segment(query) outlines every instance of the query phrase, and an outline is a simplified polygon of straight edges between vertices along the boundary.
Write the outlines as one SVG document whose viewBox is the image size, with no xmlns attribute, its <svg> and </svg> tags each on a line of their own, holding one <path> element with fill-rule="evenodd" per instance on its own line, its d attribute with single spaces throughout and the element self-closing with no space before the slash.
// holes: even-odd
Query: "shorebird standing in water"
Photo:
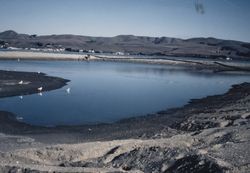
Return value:
<svg viewBox="0 0 250 173">
<path fill-rule="evenodd" d="M 18 117 L 17 115 L 16 120 L 21 121 L 23 120 L 23 117 L 19 116 Z"/>
<path fill-rule="evenodd" d="M 41 92 L 43 89 L 43 87 L 40 87 L 36 89 L 39 91 L 38 95 L 41 96 L 42 96 L 42 92 Z"/>
<path fill-rule="evenodd" d="M 43 89 L 43 87 L 41 87 L 37 88 L 38 91 L 42 91 Z"/>
</svg>

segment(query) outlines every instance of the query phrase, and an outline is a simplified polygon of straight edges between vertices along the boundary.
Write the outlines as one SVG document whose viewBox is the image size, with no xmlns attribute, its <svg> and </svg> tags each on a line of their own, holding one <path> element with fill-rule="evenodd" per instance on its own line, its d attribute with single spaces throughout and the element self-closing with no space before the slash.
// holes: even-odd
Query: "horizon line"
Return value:
<svg viewBox="0 0 250 173">
<path fill-rule="evenodd" d="M 216 37 L 210 36 L 197 36 L 184 38 L 178 37 L 160 36 L 152 36 L 144 35 L 126 34 L 121 34 L 110 36 L 98 36 L 88 35 L 82 34 L 84 35 L 78 34 L 67 33 L 51 34 L 38 34 L 34 33 L 30 34 L 31 33 L 25 33 L 19 32 L 15 30 L 11 29 L 6 29 L 8 30 L 0 31 L 0 33 L 11 31 L 12 31 L 18 34 L 32 35 L 43 36 L 50 36 L 57 35 L 55 36 L 66 35 L 79 36 L 88 37 L 92 37 L 107 38 L 111 38 L 119 36 L 128 36 L 143 37 L 160 38 L 171 38 L 185 40 L 194 39 L 196 38 L 211 39 L 225 40 L 230 41 L 237 41 L 241 42 L 250 43 L 250 39 L 249 41 L 239 40 L 223 38 Z"/>
</svg>

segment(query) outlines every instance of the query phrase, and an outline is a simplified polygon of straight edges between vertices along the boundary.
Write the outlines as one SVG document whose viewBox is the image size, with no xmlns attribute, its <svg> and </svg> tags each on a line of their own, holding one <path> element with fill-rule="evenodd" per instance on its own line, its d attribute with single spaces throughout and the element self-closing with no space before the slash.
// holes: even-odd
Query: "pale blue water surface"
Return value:
<svg viewBox="0 0 250 173">
<path fill-rule="evenodd" d="M 191 98 L 199 98 L 210 95 L 221 94 L 227 91 L 231 85 L 250 81 L 249 74 L 237 74 L 211 73 L 190 71 L 176 67 L 157 65 L 142 64 L 103 62 L 60 61 L 33 61 L 29 60 L 17 61 L 6 61 L 0 61 L 0 70 L 9 70 L 43 72 L 52 76 L 56 76 L 71 80 L 68 85 L 63 88 L 43 93 L 42 96 L 36 94 L 26 95 L 21 99 L 19 96 L 0 99 L 0 110 L 9 111 L 15 113 L 18 117 L 22 117 L 24 122 L 36 125 L 52 126 L 57 125 L 71 125 L 106 122 L 113 122 L 125 118 L 136 116 L 144 115 L 166 109 L 181 106 L 187 103 Z M 65 90 L 70 87 L 70 94 Z"/>
</svg>

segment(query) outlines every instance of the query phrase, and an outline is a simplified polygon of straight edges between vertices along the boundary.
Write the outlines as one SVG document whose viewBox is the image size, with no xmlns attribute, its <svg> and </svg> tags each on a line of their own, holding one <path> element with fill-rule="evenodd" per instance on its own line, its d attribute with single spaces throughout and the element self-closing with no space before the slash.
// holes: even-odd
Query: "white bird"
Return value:
<svg viewBox="0 0 250 173">
<path fill-rule="evenodd" d="M 20 99 L 23 99 L 23 96 L 19 96 Z"/>
<path fill-rule="evenodd" d="M 37 88 L 38 91 L 42 91 L 43 89 L 43 87 L 41 87 Z"/>
<path fill-rule="evenodd" d="M 17 83 L 20 84 L 20 85 L 24 83 L 23 82 L 22 80 L 19 82 Z"/>
<path fill-rule="evenodd" d="M 70 93 L 71 88 L 67 88 L 66 91 L 69 95 Z"/>
<path fill-rule="evenodd" d="M 38 94 L 39 96 L 43 96 L 43 95 L 40 91 Z"/>
<path fill-rule="evenodd" d="M 21 117 L 17 116 L 16 119 L 20 121 L 23 120 L 23 117 L 19 116 Z"/>
</svg>

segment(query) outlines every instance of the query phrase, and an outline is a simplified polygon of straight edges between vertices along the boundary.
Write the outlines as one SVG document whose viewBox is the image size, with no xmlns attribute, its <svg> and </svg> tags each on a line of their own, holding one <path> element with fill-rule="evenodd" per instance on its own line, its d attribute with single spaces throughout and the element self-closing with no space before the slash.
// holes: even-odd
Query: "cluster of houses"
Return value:
<svg viewBox="0 0 250 173">
<path fill-rule="evenodd" d="M 44 45 L 46 46 L 42 48 L 37 47 L 25 48 L 19 48 L 10 46 L 7 42 L 0 42 L 0 47 L 1 49 L 12 50 L 17 50 L 34 51 L 51 52 L 71 52 L 88 53 L 92 54 L 97 53 L 106 53 L 102 51 L 97 51 L 93 49 L 86 50 L 82 49 L 64 48 L 60 45 L 56 46 L 50 44 Z M 122 56 L 126 55 L 130 55 L 129 54 L 124 52 L 119 51 L 117 52 L 108 52 L 114 55 Z"/>
</svg>

